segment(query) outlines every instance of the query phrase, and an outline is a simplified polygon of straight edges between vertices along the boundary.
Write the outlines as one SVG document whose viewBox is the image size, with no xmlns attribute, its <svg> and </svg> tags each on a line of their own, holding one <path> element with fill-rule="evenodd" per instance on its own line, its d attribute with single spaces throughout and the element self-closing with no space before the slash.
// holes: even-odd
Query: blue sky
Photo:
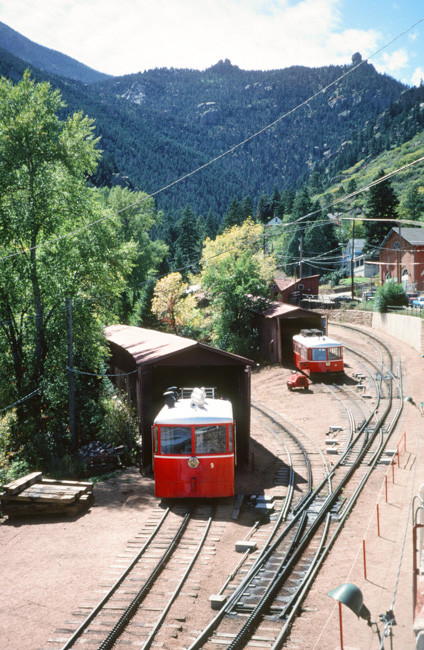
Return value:
<svg viewBox="0 0 424 650">
<path fill-rule="evenodd" d="M 358 51 L 378 69 L 409 85 L 418 85 L 424 76 L 424 0 L 273 0 L 37 0 L 0 0 L 0 20 L 35 42 L 67 54 L 95 69 L 115 75 L 129 74 L 157 67 L 204 69 L 226 58 L 243 69 L 278 69 L 293 65 L 316 66 L 351 63 L 352 54 Z"/>
</svg>

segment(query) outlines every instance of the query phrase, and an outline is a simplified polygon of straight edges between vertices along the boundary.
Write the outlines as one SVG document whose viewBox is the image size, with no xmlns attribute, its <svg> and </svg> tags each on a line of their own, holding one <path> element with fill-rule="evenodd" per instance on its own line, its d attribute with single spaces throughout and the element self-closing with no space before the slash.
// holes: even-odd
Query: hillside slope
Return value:
<svg viewBox="0 0 424 650">
<path fill-rule="evenodd" d="M 380 74 L 369 64 L 308 68 L 297 66 L 281 70 L 265 71 L 243 71 L 226 59 L 204 71 L 175 69 L 156 69 L 137 74 L 110 78 L 89 84 L 70 78 L 69 68 L 58 64 L 55 68 L 60 74 L 37 70 L 37 60 L 30 50 L 29 57 L 35 79 L 49 79 L 53 86 L 60 89 L 71 113 L 80 109 L 94 119 L 104 155 L 95 183 L 110 184 L 117 172 L 127 177 L 129 185 L 156 194 L 157 205 L 176 219 L 187 203 L 199 214 L 205 215 L 211 210 L 221 219 L 234 196 L 241 199 L 249 194 L 255 204 L 263 193 L 271 193 L 274 187 L 296 189 L 309 180 L 311 172 L 319 172 L 324 186 L 328 186 L 334 175 L 367 156 L 377 152 L 382 117 L 402 100 L 406 87 L 389 76 Z M 0 50 L 0 73 L 17 81 L 27 64 L 4 50 Z M 402 134 L 403 122 L 397 128 Z"/>
<path fill-rule="evenodd" d="M 92 83 L 106 79 L 110 76 L 92 69 L 70 57 L 52 49 L 37 44 L 14 30 L 0 21 L 0 43 L 2 48 L 33 66 L 52 74 L 59 75 L 80 81 L 86 83 Z"/>
</svg>

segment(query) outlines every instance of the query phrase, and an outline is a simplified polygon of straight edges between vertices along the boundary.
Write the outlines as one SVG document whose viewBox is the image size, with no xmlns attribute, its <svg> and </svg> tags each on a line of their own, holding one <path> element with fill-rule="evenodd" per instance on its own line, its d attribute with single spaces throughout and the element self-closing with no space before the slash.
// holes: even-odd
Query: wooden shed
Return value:
<svg viewBox="0 0 424 650">
<path fill-rule="evenodd" d="M 290 364 L 292 361 L 292 339 L 293 335 L 298 334 L 301 329 L 322 329 L 324 332 L 326 328 L 326 317 L 322 316 L 318 313 L 288 304 L 278 302 L 274 302 L 271 307 L 261 314 L 255 314 L 255 324 L 258 330 L 260 353 L 262 357 L 268 359 L 271 363 Z"/>
<path fill-rule="evenodd" d="M 249 458 L 250 420 L 250 385 L 252 360 L 220 350 L 187 338 L 152 330 L 123 325 L 111 325 L 104 331 L 110 347 L 112 373 L 117 375 L 115 384 L 127 393 L 130 401 L 136 406 L 139 418 L 140 433 L 143 447 L 143 465 L 147 468 L 151 463 L 152 450 L 151 443 L 151 426 L 156 415 L 163 405 L 163 394 L 169 386 L 186 387 L 215 387 L 219 397 L 229 398 L 232 402 L 237 428 L 237 455 L 239 461 L 247 463 Z"/>
</svg>

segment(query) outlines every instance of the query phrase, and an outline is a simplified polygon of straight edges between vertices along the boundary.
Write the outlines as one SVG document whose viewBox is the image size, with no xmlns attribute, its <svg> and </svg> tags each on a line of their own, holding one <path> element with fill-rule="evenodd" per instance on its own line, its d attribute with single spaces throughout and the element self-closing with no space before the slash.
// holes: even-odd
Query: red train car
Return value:
<svg viewBox="0 0 424 650">
<path fill-rule="evenodd" d="M 196 389 L 181 389 L 180 394 L 175 388 L 165 393 L 166 403 L 156 417 L 152 428 L 153 440 L 153 463 L 155 479 L 155 495 L 159 497 L 225 497 L 234 495 L 235 440 L 235 426 L 231 402 L 227 400 L 215 399 L 214 389 L 194 388 Z"/>
<path fill-rule="evenodd" d="M 317 373 L 340 372 L 344 372 L 343 351 L 343 347 L 341 343 L 333 339 L 322 334 L 320 330 L 311 329 L 313 330 L 301 330 L 300 334 L 293 337 L 293 358 L 295 366 L 304 372 L 309 373 Z"/>
</svg>

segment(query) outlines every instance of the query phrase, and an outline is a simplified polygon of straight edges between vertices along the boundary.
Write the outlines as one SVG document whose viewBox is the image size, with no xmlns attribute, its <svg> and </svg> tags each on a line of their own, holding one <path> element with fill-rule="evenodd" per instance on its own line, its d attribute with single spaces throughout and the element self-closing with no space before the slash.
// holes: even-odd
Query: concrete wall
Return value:
<svg viewBox="0 0 424 650">
<path fill-rule="evenodd" d="M 406 343 L 421 353 L 423 349 L 423 326 L 424 320 L 419 317 L 409 316 L 400 314 L 382 313 L 374 312 L 372 316 L 372 325 L 373 329 L 380 330 Z"/>
<path fill-rule="evenodd" d="M 360 326 L 366 326 L 386 333 L 404 342 L 413 348 L 422 353 L 424 352 L 424 319 L 417 317 L 398 314 L 370 312 L 356 310 L 342 309 L 328 312 L 329 321 L 343 322 Z"/>
</svg>

